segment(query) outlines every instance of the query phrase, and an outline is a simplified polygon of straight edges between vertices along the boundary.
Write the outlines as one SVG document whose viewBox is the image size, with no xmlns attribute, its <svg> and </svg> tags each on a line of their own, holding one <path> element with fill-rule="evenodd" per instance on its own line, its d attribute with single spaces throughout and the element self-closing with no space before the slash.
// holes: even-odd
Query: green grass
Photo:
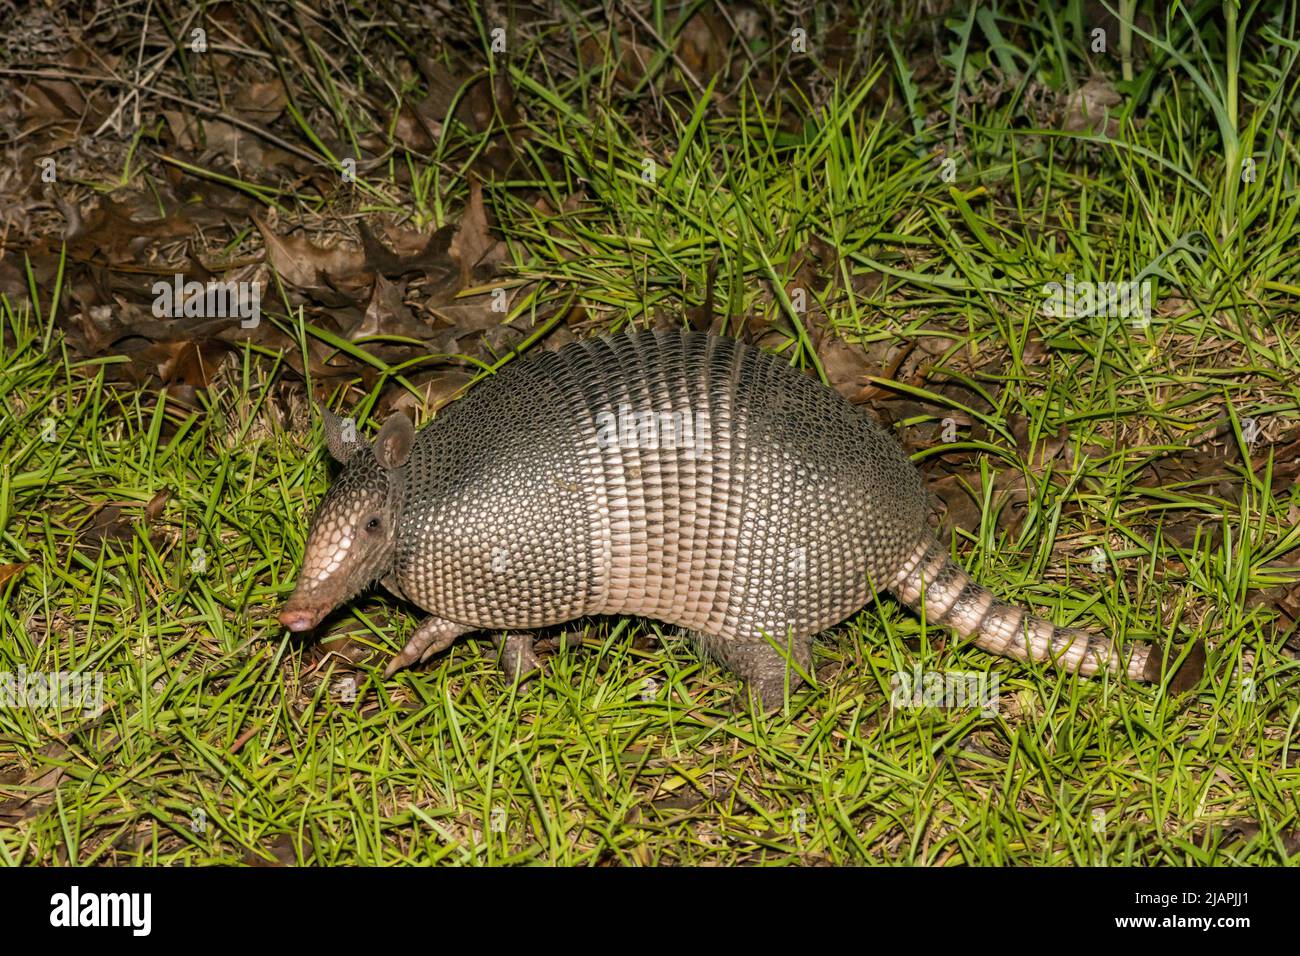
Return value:
<svg viewBox="0 0 1300 956">
<path fill-rule="evenodd" d="M 486 635 L 461 641 L 430 665 L 381 678 L 417 621 L 415 610 L 376 593 L 357 601 L 321 643 L 288 637 L 273 616 L 294 581 L 309 513 L 328 483 L 327 458 L 300 387 L 287 387 L 275 358 L 249 346 L 201 397 L 202 415 L 105 381 L 106 362 L 71 358 L 49 319 L 58 283 L 28 303 L 0 302 L 6 332 L 0 362 L 0 562 L 28 563 L 0 592 L 0 671 L 92 671 L 105 675 L 100 713 L 0 707 L 0 863 L 200 864 L 249 862 L 518 864 L 1273 864 L 1293 861 L 1300 822 L 1300 667 L 1250 593 L 1296 580 L 1300 493 L 1269 445 L 1300 423 L 1297 212 L 1294 8 L 1266 62 L 1199 50 L 1214 31 L 1161 24 L 1157 36 L 1177 54 L 1135 64 L 1141 121 L 1125 112 L 1112 136 L 1026 126 L 1024 94 L 1044 76 L 1082 83 L 1074 5 L 1064 18 L 959 20 L 944 35 L 962 69 L 988 71 L 988 30 L 1037 38 L 1036 54 L 1004 55 L 1006 98 L 971 101 L 972 83 L 917 90 L 886 45 L 874 68 L 829 88 L 821 102 L 707 87 L 664 98 L 652 123 L 639 99 L 619 94 L 609 64 L 582 75 L 551 74 L 540 39 L 504 64 L 531 132 L 511 177 L 484 186 L 523 291 L 513 310 L 549 331 L 579 302 L 590 332 L 671 317 L 704 303 L 707 272 L 716 260 L 718 312 L 765 320 L 763 344 L 824 379 L 832 377 L 817 343 L 827 329 L 861 350 L 924 348 L 930 357 L 911 379 L 876 383 L 905 410 L 901 431 L 932 478 L 940 456 L 956 456 L 981 505 L 978 523 L 952 535 L 956 554 L 983 583 L 1059 622 L 1106 629 L 1123 641 L 1208 642 L 1207 676 L 1184 697 L 1110 678 L 1088 681 L 984 655 L 883 598 L 817 642 L 817 683 L 772 715 L 750 713 L 734 679 L 653 621 L 580 621 L 555 632 L 545 674 L 522 696 L 499 675 Z M 380 165 L 362 189 L 364 212 L 407 210 L 441 224 L 465 201 L 467 168 L 490 134 L 459 128 L 429 156 Z M 1042 315 L 1042 287 L 1071 273 L 1078 280 L 1153 279 L 1152 321 Z M 297 76 L 310 91 L 296 118 L 324 169 L 336 164 L 324 142 L 356 142 L 366 123 L 318 55 Z M 917 667 L 998 675 L 999 711 L 890 706 L 892 676 Z M 1156 483 L 1145 466 L 1175 449 L 1191 453 L 1213 439 L 1228 448 L 1216 469 Z M 993 481 L 1019 475 L 1026 490 L 1022 522 L 1000 522 Z M 105 548 L 85 546 L 87 529 L 107 504 L 122 509 Z M 301 341 L 327 336 L 287 304 L 270 317 Z M 1261 172 L 1255 183 L 1223 186 L 1224 163 L 1251 154 Z M 408 371 L 366 356 L 381 378 L 369 396 Z M 1031 462 L 1059 433 L 1063 449 L 1045 469 Z M 955 442 L 934 437 L 948 415 L 962 417 Z M 665 56 L 646 83 L 659 89 L 675 67 Z M 165 489 L 170 497 L 151 521 L 144 507 Z M 955 180 L 944 181 L 942 155 L 956 157 Z M 962 141 L 941 154 L 951 120 Z"/>
</svg>

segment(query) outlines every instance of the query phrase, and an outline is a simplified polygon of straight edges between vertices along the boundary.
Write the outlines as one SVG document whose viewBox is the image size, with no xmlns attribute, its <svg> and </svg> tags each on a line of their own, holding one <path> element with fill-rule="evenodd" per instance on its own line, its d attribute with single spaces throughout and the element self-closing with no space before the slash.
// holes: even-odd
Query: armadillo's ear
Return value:
<svg viewBox="0 0 1300 956">
<path fill-rule="evenodd" d="M 322 403 L 318 406 L 322 416 L 327 447 L 331 456 L 341 464 L 346 463 L 355 453 L 359 446 L 357 440 L 354 420 L 344 419 L 336 415 Z"/>
<path fill-rule="evenodd" d="M 394 412 L 385 421 L 374 441 L 374 452 L 381 465 L 391 469 L 404 465 L 409 457 L 414 439 L 415 431 L 409 418 L 400 412 Z"/>
</svg>

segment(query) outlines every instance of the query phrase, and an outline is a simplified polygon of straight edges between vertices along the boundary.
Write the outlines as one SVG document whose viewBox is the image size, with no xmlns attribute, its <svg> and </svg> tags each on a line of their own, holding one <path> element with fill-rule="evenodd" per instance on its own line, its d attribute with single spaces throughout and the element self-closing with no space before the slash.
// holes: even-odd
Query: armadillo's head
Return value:
<svg viewBox="0 0 1300 956">
<path fill-rule="evenodd" d="M 403 414 L 395 413 L 387 419 L 371 446 L 359 441 L 345 422 L 322 407 L 328 451 L 345 466 L 319 506 L 309 530 L 302 567 L 295 587 L 278 618 L 292 632 L 312 630 L 327 614 L 382 577 L 392 566 L 405 479 L 405 468 L 414 439 L 413 426 Z"/>
</svg>

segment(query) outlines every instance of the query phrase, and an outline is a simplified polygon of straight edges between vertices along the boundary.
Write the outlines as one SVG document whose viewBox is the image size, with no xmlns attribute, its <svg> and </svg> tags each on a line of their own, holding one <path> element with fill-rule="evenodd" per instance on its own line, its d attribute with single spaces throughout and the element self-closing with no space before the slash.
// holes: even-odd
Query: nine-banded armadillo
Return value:
<svg viewBox="0 0 1300 956">
<path fill-rule="evenodd" d="M 809 672 L 813 636 L 857 611 L 881 588 L 997 655 L 1045 661 L 1088 676 L 1104 669 L 1149 681 L 1160 677 L 1160 656 L 1144 645 L 1122 654 L 1103 636 L 1051 624 L 999 599 L 969 578 L 929 530 L 922 478 L 892 437 L 839 395 L 757 348 L 700 333 L 644 332 L 583 341 L 512 363 L 454 403 L 418 434 L 400 412 L 387 420 L 372 444 L 344 441 L 340 420 L 325 412 L 328 449 L 345 467 L 321 503 L 309 533 L 298 583 L 279 617 L 292 632 L 311 630 L 333 609 L 376 581 L 430 613 L 386 672 L 426 659 L 468 631 L 532 629 L 591 615 L 638 615 L 681 626 L 771 706 Z M 522 660 L 530 657 L 530 645 L 508 644 Z"/>
</svg>

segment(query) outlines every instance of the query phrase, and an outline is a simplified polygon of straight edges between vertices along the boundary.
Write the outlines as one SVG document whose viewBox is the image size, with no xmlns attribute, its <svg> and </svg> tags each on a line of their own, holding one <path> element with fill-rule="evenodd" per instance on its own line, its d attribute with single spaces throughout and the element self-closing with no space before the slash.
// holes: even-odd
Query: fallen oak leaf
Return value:
<svg viewBox="0 0 1300 956">
<path fill-rule="evenodd" d="M 449 225 L 436 230 L 427 236 L 414 232 L 388 231 L 388 237 L 393 246 L 392 252 L 383 244 L 363 221 L 358 227 L 368 269 L 391 278 L 398 278 L 412 272 L 421 271 L 433 282 L 443 285 L 449 284 L 456 271 L 456 266 L 449 257 L 449 249 L 455 230 Z"/>
<path fill-rule="evenodd" d="M 361 250 L 341 247 L 325 248 L 317 245 L 305 236 L 279 236 L 261 218 L 254 215 L 253 219 L 263 237 L 267 261 L 281 278 L 293 286 L 307 290 L 321 290 L 356 291 L 369 286 L 373 280 L 373 274 L 367 267 L 365 253 Z"/>
<path fill-rule="evenodd" d="M 350 341 L 381 335 L 396 336 L 419 340 L 427 339 L 431 333 L 429 327 L 415 320 L 404 302 L 405 283 L 393 284 L 381 272 L 376 275 L 370 299 L 360 322 L 346 333 Z"/>
<path fill-rule="evenodd" d="M 472 178 L 470 186 L 470 195 L 459 226 L 450 242 L 448 253 L 459 263 L 462 289 L 470 285 L 474 267 L 497 242 L 490 234 L 486 212 L 483 202 L 481 182 L 476 178 Z"/>
</svg>

